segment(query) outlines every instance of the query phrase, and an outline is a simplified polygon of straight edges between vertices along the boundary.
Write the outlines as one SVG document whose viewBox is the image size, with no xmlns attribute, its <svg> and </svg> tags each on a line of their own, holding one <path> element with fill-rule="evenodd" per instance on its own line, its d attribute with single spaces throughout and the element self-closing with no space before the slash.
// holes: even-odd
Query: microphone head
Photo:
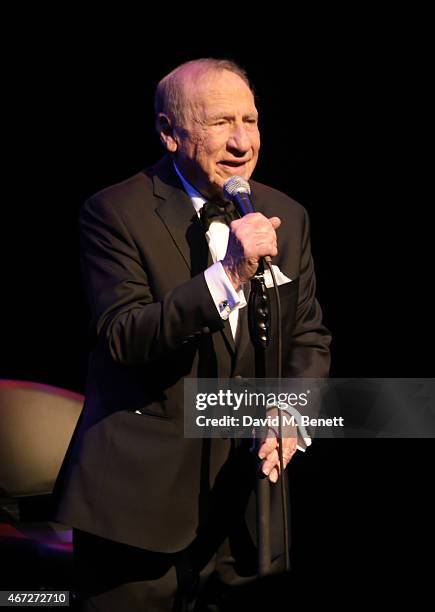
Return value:
<svg viewBox="0 0 435 612">
<path fill-rule="evenodd" d="M 236 195 L 243 193 L 249 195 L 251 194 L 251 190 L 248 181 L 243 178 L 239 176 L 235 175 L 226 181 L 223 188 L 225 196 L 230 199 Z"/>
</svg>

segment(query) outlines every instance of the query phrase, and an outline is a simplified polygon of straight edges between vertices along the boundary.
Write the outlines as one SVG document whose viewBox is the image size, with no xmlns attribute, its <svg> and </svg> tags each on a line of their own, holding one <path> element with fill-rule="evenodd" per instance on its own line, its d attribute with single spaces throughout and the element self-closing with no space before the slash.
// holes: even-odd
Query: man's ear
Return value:
<svg viewBox="0 0 435 612">
<path fill-rule="evenodd" d="M 157 123 L 157 129 L 160 136 L 161 141 L 167 150 L 167 151 L 171 153 L 175 153 L 178 147 L 178 144 L 174 134 L 174 129 L 171 121 L 169 117 L 163 113 L 159 113 L 156 123 Z"/>
</svg>

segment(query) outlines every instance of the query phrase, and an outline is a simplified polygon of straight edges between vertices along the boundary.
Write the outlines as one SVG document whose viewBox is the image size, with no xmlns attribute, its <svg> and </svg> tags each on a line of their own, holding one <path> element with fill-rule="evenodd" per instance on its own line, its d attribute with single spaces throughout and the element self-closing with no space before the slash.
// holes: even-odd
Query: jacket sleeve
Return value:
<svg viewBox="0 0 435 612">
<path fill-rule="evenodd" d="M 119 364 L 144 365 L 162 357 L 201 333 L 210 333 L 222 328 L 223 322 L 210 295 L 203 272 L 168 292 L 160 302 L 155 300 L 142 256 L 125 224 L 110 202 L 98 195 L 86 202 L 82 209 L 80 217 L 80 234 L 81 260 L 84 280 L 92 315 L 92 324 L 99 341 L 104 342 L 113 360 Z"/>
<path fill-rule="evenodd" d="M 309 220 L 307 212 L 304 210 L 299 279 L 299 295 L 294 327 L 292 337 L 292 347 L 288 373 L 288 377 L 311 378 L 324 378 L 328 376 L 330 364 L 330 356 L 329 347 L 331 340 L 330 332 L 322 323 L 322 313 L 321 308 L 315 296 L 316 283 L 313 260 L 311 253 Z"/>
</svg>

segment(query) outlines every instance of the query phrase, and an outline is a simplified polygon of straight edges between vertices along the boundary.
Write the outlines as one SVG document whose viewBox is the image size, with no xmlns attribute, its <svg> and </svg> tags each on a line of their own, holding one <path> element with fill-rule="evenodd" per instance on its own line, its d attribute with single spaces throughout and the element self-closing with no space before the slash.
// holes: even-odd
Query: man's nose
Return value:
<svg viewBox="0 0 435 612">
<path fill-rule="evenodd" d="M 250 150 L 251 146 L 251 141 L 248 134 L 246 128 L 241 124 L 233 126 L 230 136 L 228 140 L 228 148 L 236 150 L 241 153 L 245 153 Z"/>
</svg>

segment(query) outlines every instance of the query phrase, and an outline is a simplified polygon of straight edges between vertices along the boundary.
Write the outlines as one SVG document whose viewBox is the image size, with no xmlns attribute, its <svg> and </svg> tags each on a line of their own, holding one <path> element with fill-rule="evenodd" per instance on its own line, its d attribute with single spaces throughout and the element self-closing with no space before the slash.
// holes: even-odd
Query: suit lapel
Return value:
<svg viewBox="0 0 435 612">
<path fill-rule="evenodd" d="M 193 276 L 206 268 L 208 256 L 208 246 L 197 215 L 190 199 L 181 186 L 174 172 L 171 173 L 165 158 L 156 167 L 156 173 L 153 177 L 154 185 L 154 192 L 160 199 L 156 212 L 166 227 L 186 264 Z"/>
</svg>

